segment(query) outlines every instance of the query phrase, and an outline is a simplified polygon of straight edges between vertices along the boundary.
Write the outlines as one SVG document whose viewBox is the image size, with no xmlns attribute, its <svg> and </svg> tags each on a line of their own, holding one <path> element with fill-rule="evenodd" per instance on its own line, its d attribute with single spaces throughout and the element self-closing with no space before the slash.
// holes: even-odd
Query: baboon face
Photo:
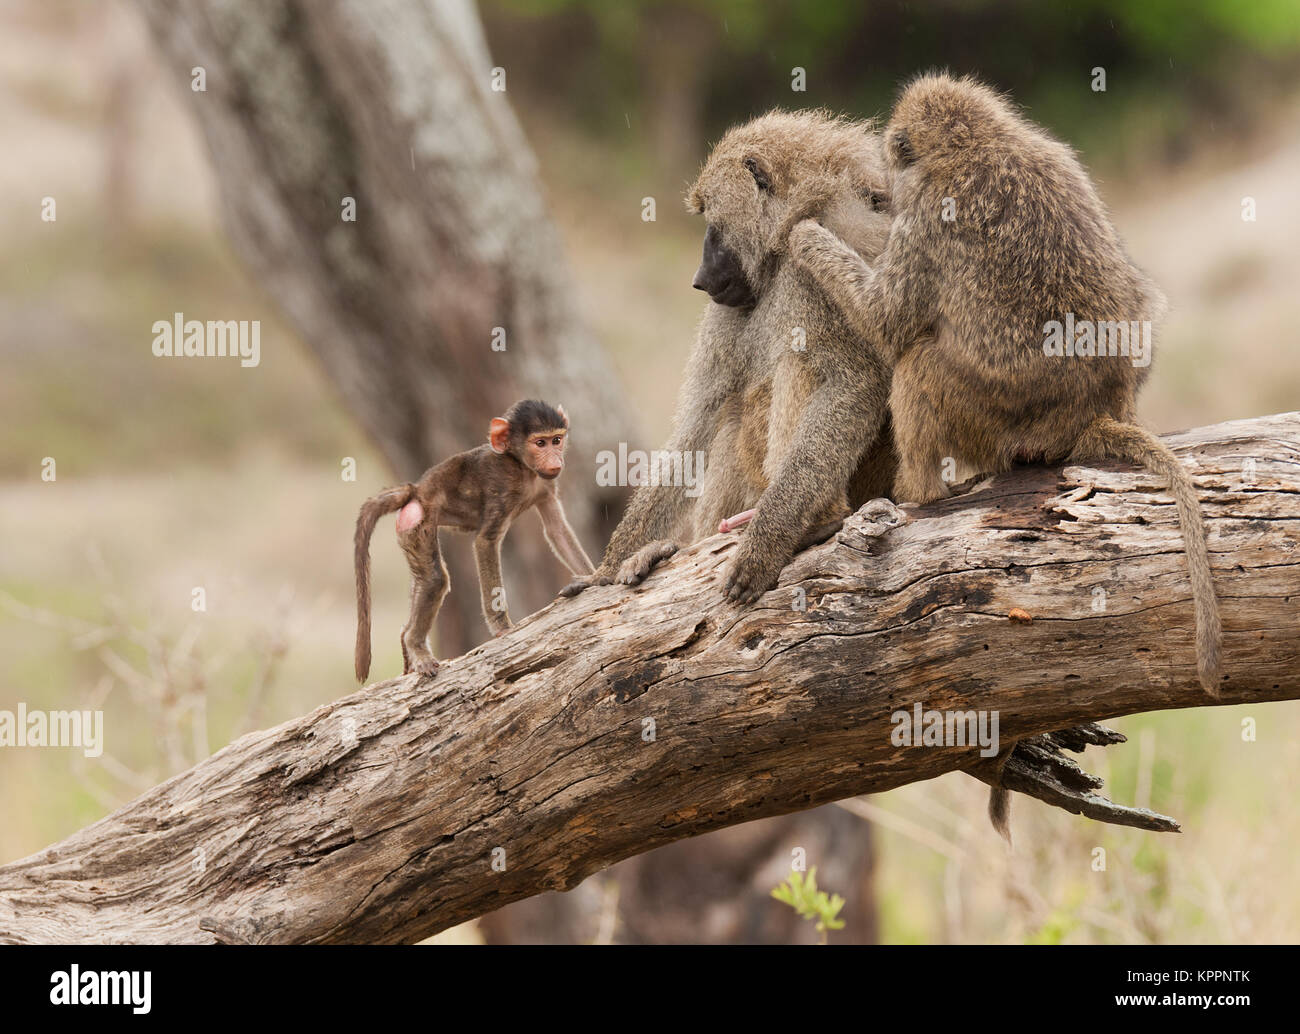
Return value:
<svg viewBox="0 0 1300 1034">
<path fill-rule="evenodd" d="M 563 468 L 567 428 L 557 427 L 540 429 L 528 435 L 522 447 L 520 457 L 522 462 L 544 479 L 553 480 L 559 476 Z"/>
<path fill-rule="evenodd" d="M 522 400 L 514 405 L 505 415 L 491 420 L 489 430 L 489 444 L 496 453 L 508 453 L 546 480 L 552 480 L 558 477 L 563 468 L 569 422 L 563 406 L 552 406 L 538 400 Z"/>
<path fill-rule="evenodd" d="M 753 305 L 774 273 L 778 258 L 784 253 L 790 229 L 799 219 L 822 214 L 830 205 L 848 200 L 867 211 L 884 211 L 888 205 L 887 181 L 876 138 L 868 124 L 834 118 L 825 112 L 772 112 L 727 132 L 714 148 L 687 196 L 687 209 L 706 218 L 703 259 L 692 283 L 719 304 L 742 307 Z"/>
</svg>

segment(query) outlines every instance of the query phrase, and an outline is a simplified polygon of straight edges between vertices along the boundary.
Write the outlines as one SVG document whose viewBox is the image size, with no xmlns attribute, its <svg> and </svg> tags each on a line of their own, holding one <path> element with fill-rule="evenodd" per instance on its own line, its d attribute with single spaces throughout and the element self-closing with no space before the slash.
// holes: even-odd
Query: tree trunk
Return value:
<svg viewBox="0 0 1300 1034">
<path fill-rule="evenodd" d="M 914 708 L 998 712 L 1002 744 L 1120 714 L 1212 704 L 1197 684 L 1192 612 L 1181 536 L 1170 497 L 1150 475 L 1110 466 L 1018 469 L 944 502 L 904 513 L 882 499 L 866 505 L 832 542 L 797 556 L 776 587 L 751 608 L 724 602 L 719 584 L 739 536 L 715 536 L 678 555 L 637 591 L 610 585 L 553 604 L 502 637 L 446 665 L 434 679 L 401 678 L 369 687 L 269 731 L 250 734 L 66 841 L 0 869 L 0 940 L 16 942 L 124 941 L 409 942 L 544 890 L 567 889 L 617 860 L 709 831 L 987 764 L 976 746 L 897 745 L 893 715 Z M 1170 435 L 1201 491 L 1224 630 L 1222 704 L 1300 699 L 1300 412 Z M 1096 793 L 1074 791 L 1065 781 L 1049 790 L 1088 804 Z"/>
</svg>

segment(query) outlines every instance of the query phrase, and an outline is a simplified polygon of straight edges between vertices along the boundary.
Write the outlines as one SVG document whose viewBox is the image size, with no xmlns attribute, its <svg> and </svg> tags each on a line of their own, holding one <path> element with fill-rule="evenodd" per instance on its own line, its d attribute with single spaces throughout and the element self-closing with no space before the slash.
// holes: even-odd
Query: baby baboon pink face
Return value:
<svg viewBox="0 0 1300 1034">
<path fill-rule="evenodd" d="M 503 417 L 492 418 L 489 431 L 489 444 L 496 453 L 508 453 L 542 478 L 549 480 L 558 477 L 563 468 L 563 456 L 569 428 L 567 415 L 562 406 L 552 407 L 534 400 L 527 400 L 517 404 Z"/>
<path fill-rule="evenodd" d="M 563 468 L 563 456 L 567 434 L 567 428 L 553 428 L 531 434 L 525 442 L 523 449 L 523 461 L 540 476 L 549 480 L 558 477 Z"/>
</svg>

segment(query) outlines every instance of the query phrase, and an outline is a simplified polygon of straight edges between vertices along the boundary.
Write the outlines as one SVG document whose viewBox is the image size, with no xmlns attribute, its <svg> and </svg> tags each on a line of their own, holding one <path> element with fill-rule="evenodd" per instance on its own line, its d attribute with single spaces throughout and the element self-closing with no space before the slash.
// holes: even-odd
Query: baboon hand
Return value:
<svg viewBox="0 0 1300 1034">
<path fill-rule="evenodd" d="M 430 657 L 420 660 L 415 663 L 413 667 L 414 672 L 423 677 L 430 677 L 436 675 L 440 667 L 440 662 L 435 658 Z"/>
<path fill-rule="evenodd" d="M 789 237 L 789 253 L 796 263 L 805 266 L 812 265 L 819 254 L 827 247 L 838 252 L 843 246 L 838 237 L 815 220 L 805 219 L 794 226 Z"/>
<path fill-rule="evenodd" d="M 595 585 L 610 585 L 614 579 L 603 565 L 590 574 L 576 577 L 560 590 L 559 596 L 567 598 L 575 597 L 588 587 Z"/>
<path fill-rule="evenodd" d="M 626 559 L 620 567 L 614 580 L 618 583 L 632 586 L 640 584 L 659 563 L 675 554 L 679 548 L 678 544 L 665 540 L 659 540 L 647 544 Z"/>
<path fill-rule="evenodd" d="M 757 540 L 746 536 L 742 545 L 728 567 L 724 587 L 724 594 L 731 600 L 744 604 L 753 603 L 764 593 L 775 586 L 788 559 L 757 546 Z"/>
</svg>

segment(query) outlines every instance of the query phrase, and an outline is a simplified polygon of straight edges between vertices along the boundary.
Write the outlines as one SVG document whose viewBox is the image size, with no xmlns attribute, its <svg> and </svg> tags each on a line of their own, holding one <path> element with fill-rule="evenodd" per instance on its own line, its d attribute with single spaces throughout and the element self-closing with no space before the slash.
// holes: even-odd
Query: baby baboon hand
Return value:
<svg viewBox="0 0 1300 1034">
<path fill-rule="evenodd" d="M 765 592 L 776 586 L 785 562 L 780 555 L 760 549 L 750 537 L 746 536 L 745 540 L 728 567 L 723 592 L 729 599 L 744 604 L 753 603 Z"/>
<path fill-rule="evenodd" d="M 678 544 L 665 540 L 660 540 L 646 544 L 624 561 L 620 567 L 615 579 L 619 584 L 639 585 L 659 563 L 675 554 L 679 548 Z"/>
<path fill-rule="evenodd" d="M 577 576 L 567 585 L 560 590 L 559 595 L 568 598 L 575 597 L 588 587 L 595 585 L 607 585 L 612 584 L 613 578 L 603 566 L 589 575 Z"/>
</svg>

